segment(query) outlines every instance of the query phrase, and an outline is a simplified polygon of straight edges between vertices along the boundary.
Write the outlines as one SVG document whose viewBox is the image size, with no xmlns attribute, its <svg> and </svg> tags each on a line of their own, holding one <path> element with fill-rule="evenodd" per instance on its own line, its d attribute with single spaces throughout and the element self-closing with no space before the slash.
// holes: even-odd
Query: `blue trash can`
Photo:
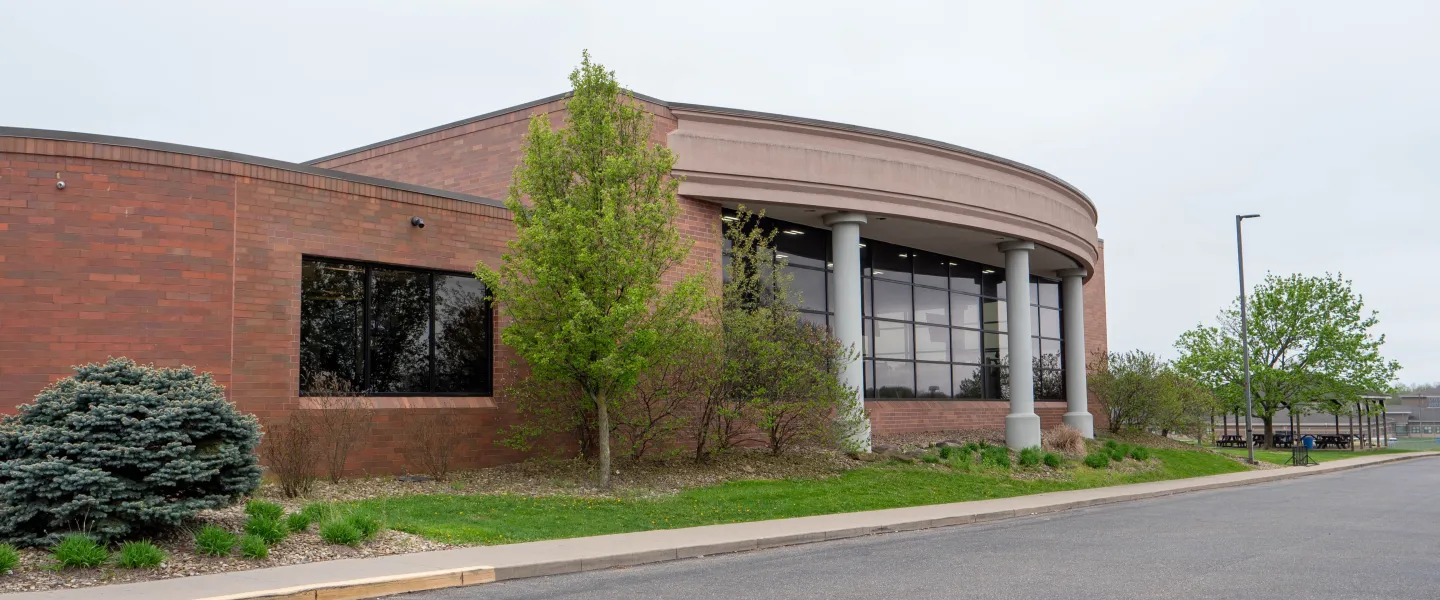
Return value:
<svg viewBox="0 0 1440 600">
<path fill-rule="evenodd" d="M 1302 438 L 1304 446 L 1307 450 L 1313 450 L 1315 446 L 1315 440 L 1314 436 L 1306 434 Z"/>
</svg>

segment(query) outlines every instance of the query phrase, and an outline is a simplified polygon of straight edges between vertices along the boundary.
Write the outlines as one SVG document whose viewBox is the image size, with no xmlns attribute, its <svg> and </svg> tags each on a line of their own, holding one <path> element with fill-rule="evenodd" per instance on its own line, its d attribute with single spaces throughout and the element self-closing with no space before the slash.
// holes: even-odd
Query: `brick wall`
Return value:
<svg viewBox="0 0 1440 600">
<path fill-rule="evenodd" d="M 1106 307 L 1104 245 L 1103 240 L 1099 246 L 1099 257 L 1095 266 L 1095 272 L 1085 284 L 1083 289 L 1084 303 L 1085 336 L 1088 357 L 1094 357 L 1108 353 L 1108 331 Z M 1088 408 L 1094 417 L 1094 427 L 1098 431 L 1108 426 L 1108 418 L 1098 405 L 1095 397 L 1092 393 L 1088 402 Z"/>
</svg>

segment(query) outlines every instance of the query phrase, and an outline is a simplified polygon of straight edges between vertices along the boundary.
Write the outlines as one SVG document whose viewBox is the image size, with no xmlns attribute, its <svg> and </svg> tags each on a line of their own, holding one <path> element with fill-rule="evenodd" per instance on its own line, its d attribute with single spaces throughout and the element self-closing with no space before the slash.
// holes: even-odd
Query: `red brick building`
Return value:
<svg viewBox="0 0 1440 600">
<path fill-rule="evenodd" d="M 531 115 L 548 113 L 557 126 L 564 117 L 564 97 L 556 96 L 300 164 L 144 140 L 0 127 L 0 410 L 10 412 L 75 365 L 117 356 L 164 365 L 188 364 L 215 374 L 241 409 L 269 418 L 311 405 L 299 390 L 316 372 L 353 381 L 377 411 L 378 427 L 350 469 L 372 473 L 403 470 L 400 447 L 412 417 L 441 411 L 473 432 L 458 453 L 461 467 L 517 461 L 521 456 L 492 442 L 517 416 L 493 394 L 511 380 L 509 351 L 496 341 L 502 326 L 468 274 L 478 261 L 495 262 L 513 230 L 503 198 Z M 655 117 L 654 141 L 677 152 L 682 209 L 680 230 L 695 243 L 684 272 L 720 277 L 722 211 L 741 205 L 765 209 L 789 254 L 808 316 L 864 349 L 865 358 L 845 375 L 864 389 L 875 433 L 1008 426 L 1027 436 L 1034 414 L 1047 427 L 1065 418 L 1084 427 L 1083 356 L 1105 349 L 1103 246 L 1096 235 L 1097 210 L 1079 190 L 1046 173 L 1005 159 L 935 141 L 834 123 L 642 98 Z M 1004 280 L 1024 268 L 1030 285 Z"/>
</svg>

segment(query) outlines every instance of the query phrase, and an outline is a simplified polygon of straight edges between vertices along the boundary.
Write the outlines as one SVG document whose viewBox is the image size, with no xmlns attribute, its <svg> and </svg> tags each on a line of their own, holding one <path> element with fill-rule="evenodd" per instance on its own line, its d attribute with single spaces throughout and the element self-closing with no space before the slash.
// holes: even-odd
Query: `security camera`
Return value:
<svg viewBox="0 0 1440 600">
<path fill-rule="evenodd" d="M 65 189 L 66 185 L 64 181 L 57 181 L 56 184 L 56 188 L 61 190 Z"/>
<path fill-rule="evenodd" d="M 412 217 L 410 221 L 412 226 L 420 228 L 424 228 L 425 224 L 424 220 L 419 217 Z"/>
</svg>

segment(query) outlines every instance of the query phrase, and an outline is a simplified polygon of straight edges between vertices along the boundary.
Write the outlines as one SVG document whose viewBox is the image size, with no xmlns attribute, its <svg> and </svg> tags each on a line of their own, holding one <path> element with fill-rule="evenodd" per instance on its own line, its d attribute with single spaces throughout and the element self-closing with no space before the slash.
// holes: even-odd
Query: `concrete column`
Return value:
<svg viewBox="0 0 1440 600">
<path fill-rule="evenodd" d="M 831 227 L 832 239 L 831 259 L 833 263 L 833 295 L 830 300 L 834 310 L 833 334 L 842 345 L 854 348 L 856 358 L 841 369 L 843 382 L 855 390 L 856 397 L 855 410 L 863 410 L 864 396 L 864 370 L 861 358 L 863 341 L 862 288 L 862 270 L 860 258 L 860 226 L 868 221 L 864 214 L 843 212 L 825 215 L 824 223 Z M 871 446 L 869 422 L 867 422 L 855 441 L 862 451 L 869 451 Z"/>
<path fill-rule="evenodd" d="M 1011 241 L 999 244 L 999 250 L 1005 253 L 1007 318 L 1009 356 L 1010 412 L 1005 419 L 1007 447 L 1018 450 L 1040 445 L 1041 439 L 1040 419 L 1034 412 L 1032 349 L 1030 313 L 1030 279 L 1029 256 L 1035 245 L 1026 241 Z"/>
<path fill-rule="evenodd" d="M 1062 279 L 1062 307 L 1064 347 L 1064 367 L 1067 404 L 1067 411 L 1063 418 L 1064 423 L 1080 431 L 1087 438 L 1094 439 L 1093 416 L 1088 412 L 1087 360 L 1084 333 L 1084 311 L 1083 280 L 1087 272 L 1082 268 L 1062 270 L 1058 272 Z"/>
</svg>

